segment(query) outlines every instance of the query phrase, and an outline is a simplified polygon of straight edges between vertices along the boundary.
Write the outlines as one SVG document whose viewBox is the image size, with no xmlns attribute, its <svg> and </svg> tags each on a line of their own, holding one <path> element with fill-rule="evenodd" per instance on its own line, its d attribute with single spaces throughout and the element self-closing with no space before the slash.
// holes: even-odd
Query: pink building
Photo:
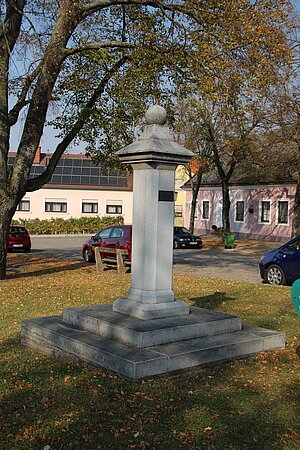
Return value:
<svg viewBox="0 0 300 450">
<path fill-rule="evenodd" d="M 291 237 L 292 229 L 292 217 L 296 185 L 295 183 L 286 183 L 284 184 L 234 185 L 230 186 L 230 199 L 231 203 L 230 216 L 231 231 L 239 238 L 247 237 L 251 239 L 277 241 L 286 241 Z M 222 193 L 220 184 L 214 183 L 202 185 L 198 196 L 197 211 L 195 222 L 195 233 L 203 234 L 211 234 L 212 226 L 222 227 Z M 189 226 L 191 202 L 192 198 L 191 188 L 186 184 L 183 189 L 186 190 L 185 227 Z"/>
</svg>

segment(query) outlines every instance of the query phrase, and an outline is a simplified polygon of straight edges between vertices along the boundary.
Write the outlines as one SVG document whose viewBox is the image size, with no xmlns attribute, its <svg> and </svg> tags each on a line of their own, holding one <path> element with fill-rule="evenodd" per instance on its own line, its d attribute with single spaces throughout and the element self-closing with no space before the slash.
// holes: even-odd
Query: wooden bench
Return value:
<svg viewBox="0 0 300 450">
<path fill-rule="evenodd" d="M 223 231 L 219 230 L 214 230 L 214 228 L 211 232 L 212 235 L 219 236 L 223 236 Z"/>
<path fill-rule="evenodd" d="M 95 256 L 96 264 L 96 272 L 103 272 L 106 266 L 116 266 L 119 274 L 125 274 L 131 265 L 131 261 L 125 260 L 123 259 L 123 255 L 128 256 L 128 250 L 122 249 L 111 248 L 101 247 L 94 247 Z M 112 255 L 112 257 L 107 257 L 102 258 L 101 253 Z M 113 257 L 115 254 L 115 258 Z"/>
<path fill-rule="evenodd" d="M 212 229 L 211 234 L 212 236 L 216 236 L 220 238 L 222 242 L 225 242 L 225 239 L 224 234 L 222 230 L 218 230 Z"/>
</svg>

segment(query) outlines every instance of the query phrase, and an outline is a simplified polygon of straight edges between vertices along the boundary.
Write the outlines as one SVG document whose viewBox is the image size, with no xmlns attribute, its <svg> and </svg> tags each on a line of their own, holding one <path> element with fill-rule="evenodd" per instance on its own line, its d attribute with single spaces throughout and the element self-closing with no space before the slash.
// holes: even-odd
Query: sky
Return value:
<svg viewBox="0 0 300 450">
<path fill-rule="evenodd" d="M 54 130 L 53 128 L 49 127 L 45 127 L 43 137 L 42 135 L 41 144 L 42 152 L 47 152 L 48 150 L 51 154 L 55 149 L 60 140 L 55 136 L 58 134 L 58 130 Z M 22 129 L 19 124 L 12 128 L 11 137 L 11 151 L 16 151 L 18 142 L 21 136 Z M 84 153 L 84 142 L 81 146 L 70 145 L 67 151 L 69 153 Z M 300 0 L 294 0 L 295 8 L 300 14 Z"/>
</svg>

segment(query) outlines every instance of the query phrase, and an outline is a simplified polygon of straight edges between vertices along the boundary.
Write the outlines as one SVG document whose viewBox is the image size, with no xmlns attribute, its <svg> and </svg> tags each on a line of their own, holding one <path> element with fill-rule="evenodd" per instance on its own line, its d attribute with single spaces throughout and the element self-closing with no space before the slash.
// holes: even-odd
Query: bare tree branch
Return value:
<svg viewBox="0 0 300 450">
<path fill-rule="evenodd" d="M 169 4 L 161 1 L 151 0 L 101 0 L 95 2 L 83 5 L 81 9 L 82 12 L 85 17 L 103 9 L 111 6 L 120 5 L 128 6 L 132 5 L 145 6 L 162 9 L 170 11 L 177 11 L 187 15 L 194 19 L 200 23 L 199 19 L 190 9 L 188 10 L 183 4 L 177 3 Z M 203 10 L 199 8 L 198 12 L 199 13 Z"/>
</svg>

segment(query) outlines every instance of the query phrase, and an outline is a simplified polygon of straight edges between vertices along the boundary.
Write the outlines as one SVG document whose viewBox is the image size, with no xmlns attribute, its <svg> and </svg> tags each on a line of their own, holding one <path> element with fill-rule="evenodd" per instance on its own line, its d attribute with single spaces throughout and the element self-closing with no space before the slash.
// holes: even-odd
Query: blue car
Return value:
<svg viewBox="0 0 300 450">
<path fill-rule="evenodd" d="M 297 236 L 278 248 L 267 253 L 262 257 L 259 263 L 261 277 L 265 283 L 275 285 L 291 285 L 296 279 L 300 278 L 300 236 Z"/>
</svg>

